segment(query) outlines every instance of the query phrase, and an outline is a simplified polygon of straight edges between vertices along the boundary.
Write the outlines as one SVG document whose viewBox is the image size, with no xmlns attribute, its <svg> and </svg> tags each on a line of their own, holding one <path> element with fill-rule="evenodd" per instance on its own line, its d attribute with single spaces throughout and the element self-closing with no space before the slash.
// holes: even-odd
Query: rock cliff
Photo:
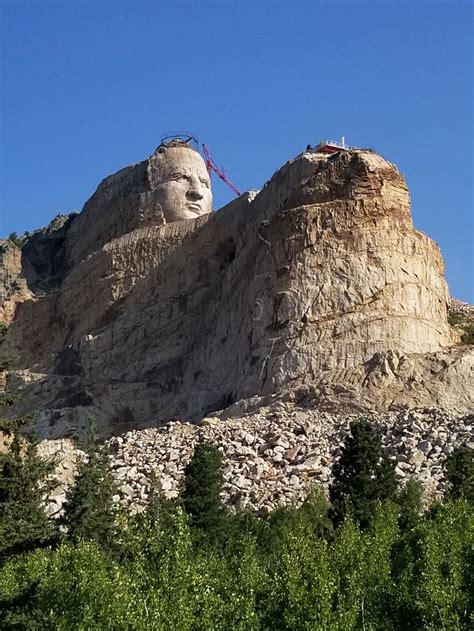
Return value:
<svg viewBox="0 0 474 631">
<path fill-rule="evenodd" d="M 5 327 L 10 325 L 14 317 L 17 305 L 33 295 L 28 288 L 26 280 L 22 275 L 22 253 L 20 247 L 8 239 L 0 239 L 0 323 Z"/>
<path fill-rule="evenodd" d="M 329 156 L 308 151 L 285 164 L 257 195 L 245 194 L 218 212 L 168 224 L 158 206 L 153 157 L 104 180 L 79 216 L 69 220 L 53 263 L 47 254 L 40 275 L 49 277 L 49 283 L 30 283 L 31 296 L 18 307 L 2 348 L 11 365 L 7 392 L 16 399 L 7 412 L 12 415 L 34 411 L 34 425 L 44 437 L 78 434 L 92 415 L 105 435 L 179 418 L 195 420 L 243 399 L 250 408 L 254 402 L 296 391 L 310 397 L 322 411 L 358 411 L 435 405 L 464 413 L 474 410 L 474 354 L 471 346 L 458 347 L 459 336 L 447 320 L 448 295 L 442 257 L 436 244 L 412 226 L 408 187 L 396 167 L 372 151 L 343 151 Z"/>
</svg>

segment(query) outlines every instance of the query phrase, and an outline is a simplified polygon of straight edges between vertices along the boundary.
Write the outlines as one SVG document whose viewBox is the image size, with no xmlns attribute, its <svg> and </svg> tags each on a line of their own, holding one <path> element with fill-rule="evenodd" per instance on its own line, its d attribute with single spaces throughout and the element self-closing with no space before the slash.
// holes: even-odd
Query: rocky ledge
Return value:
<svg viewBox="0 0 474 631">
<path fill-rule="evenodd" d="M 111 455 L 111 465 L 120 490 L 116 500 L 134 511 L 139 511 L 146 505 L 152 478 L 157 477 L 167 498 L 177 496 L 185 468 L 198 442 L 205 441 L 217 445 L 224 455 L 224 472 L 223 501 L 230 507 L 254 510 L 272 510 L 279 506 L 301 502 L 312 486 L 317 485 L 326 491 L 331 478 L 331 467 L 339 455 L 351 421 L 359 417 L 355 415 L 335 415 L 301 407 L 292 403 L 279 401 L 249 414 L 225 420 L 217 417 L 208 417 L 199 425 L 176 421 L 162 427 L 131 431 L 121 436 L 114 436 L 107 442 Z M 445 458 L 457 446 L 465 444 L 472 448 L 474 415 L 457 416 L 436 408 L 423 409 L 367 415 L 382 435 L 384 449 L 396 463 L 396 474 L 403 485 L 411 476 L 422 482 L 428 502 L 442 496 L 446 486 L 443 465 Z M 44 452 L 53 453 L 60 445 L 62 461 L 59 466 L 62 477 L 71 480 L 71 466 L 77 454 L 69 440 L 42 442 Z M 52 501 L 52 512 L 60 507 L 64 496 L 64 487 Z"/>
</svg>

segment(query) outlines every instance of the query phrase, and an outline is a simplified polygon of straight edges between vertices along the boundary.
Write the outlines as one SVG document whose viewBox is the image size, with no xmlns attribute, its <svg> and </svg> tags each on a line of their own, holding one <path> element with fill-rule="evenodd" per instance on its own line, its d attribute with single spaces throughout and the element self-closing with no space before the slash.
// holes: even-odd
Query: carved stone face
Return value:
<svg viewBox="0 0 474 631">
<path fill-rule="evenodd" d="M 187 219 L 191 219 L 211 212 L 212 202 L 212 196 L 210 180 L 204 161 L 198 152 L 184 146 L 176 146 L 159 149 L 153 157 L 154 166 L 153 173 L 155 199 L 160 205 L 167 223 Z"/>
</svg>

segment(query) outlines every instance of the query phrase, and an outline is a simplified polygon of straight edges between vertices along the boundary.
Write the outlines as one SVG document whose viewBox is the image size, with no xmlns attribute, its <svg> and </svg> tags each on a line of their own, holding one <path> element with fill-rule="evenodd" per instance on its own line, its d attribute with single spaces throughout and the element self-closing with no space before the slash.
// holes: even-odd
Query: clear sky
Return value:
<svg viewBox="0 0 474 631">
<path fill-rule="evenodd" d="M 372 1 L 224 0 L 165 1 L 115 0 L 1 0 L 1 235 L 31 231 L 48 223 L 56 214 L 80 209 L 103 177 L 152 153 L 166 130 L 189 129 L 205 142 L 239 189 L 260 188 L 276 169 L 311 143 L 344 135 L 349 144 L 373 148 L 401 168 L 410 187 L 415 225 L 440 243 L 447 265 L 447 275 L 452 295 L 474 302 L 473 239 L 473 64 L 472 35 L 473 3 L 453 0 Z M 233 195 L 220 181 L 214 183 L 215 209 L 223 206 Z"/>
</svg>

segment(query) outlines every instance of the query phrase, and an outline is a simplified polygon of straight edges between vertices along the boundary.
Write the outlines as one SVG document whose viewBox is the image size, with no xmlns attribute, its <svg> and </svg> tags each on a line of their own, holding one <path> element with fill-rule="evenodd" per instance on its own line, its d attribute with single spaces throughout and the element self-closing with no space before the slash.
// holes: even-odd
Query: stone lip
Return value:
<svg viewBox="0 0 474 631">
<path fill-rule="evenodd" d="M 36 410 L 35 426 L 45 437 L 80 433 L 92 415 L 105 436 L 136 426 L 178 418 L 197 420 L 237 401 L 260 397 L 287 396 L 303 387 L 312 387 L 321 409 L 380 409 L 433 403 L 460 412 L 473 409 L 473 350 L 453 348 L 458 338 L 447 322 L 448 295 L 442 257 L 436 244 L 412 226 L 407 185 L 395 166 L 373 152 L 353 151 L 326 156 L 305 152 L 279 169 L 259 193 L 245 194 L 217 212 L 197 219 L 169 224 L 142 222 L 140 212 L 154 201 L 147 196 L 146 160 L 106 179 L 67 231 L 63 248 L 65 265 L 62 283 L 55 290 L 20 305 L 3 349 L 16 360 L 7 389 L 19 397 L 8 413 L 12 415 Z M 105 207 L 112 211 L 96 218 Z"/>
</svg>

